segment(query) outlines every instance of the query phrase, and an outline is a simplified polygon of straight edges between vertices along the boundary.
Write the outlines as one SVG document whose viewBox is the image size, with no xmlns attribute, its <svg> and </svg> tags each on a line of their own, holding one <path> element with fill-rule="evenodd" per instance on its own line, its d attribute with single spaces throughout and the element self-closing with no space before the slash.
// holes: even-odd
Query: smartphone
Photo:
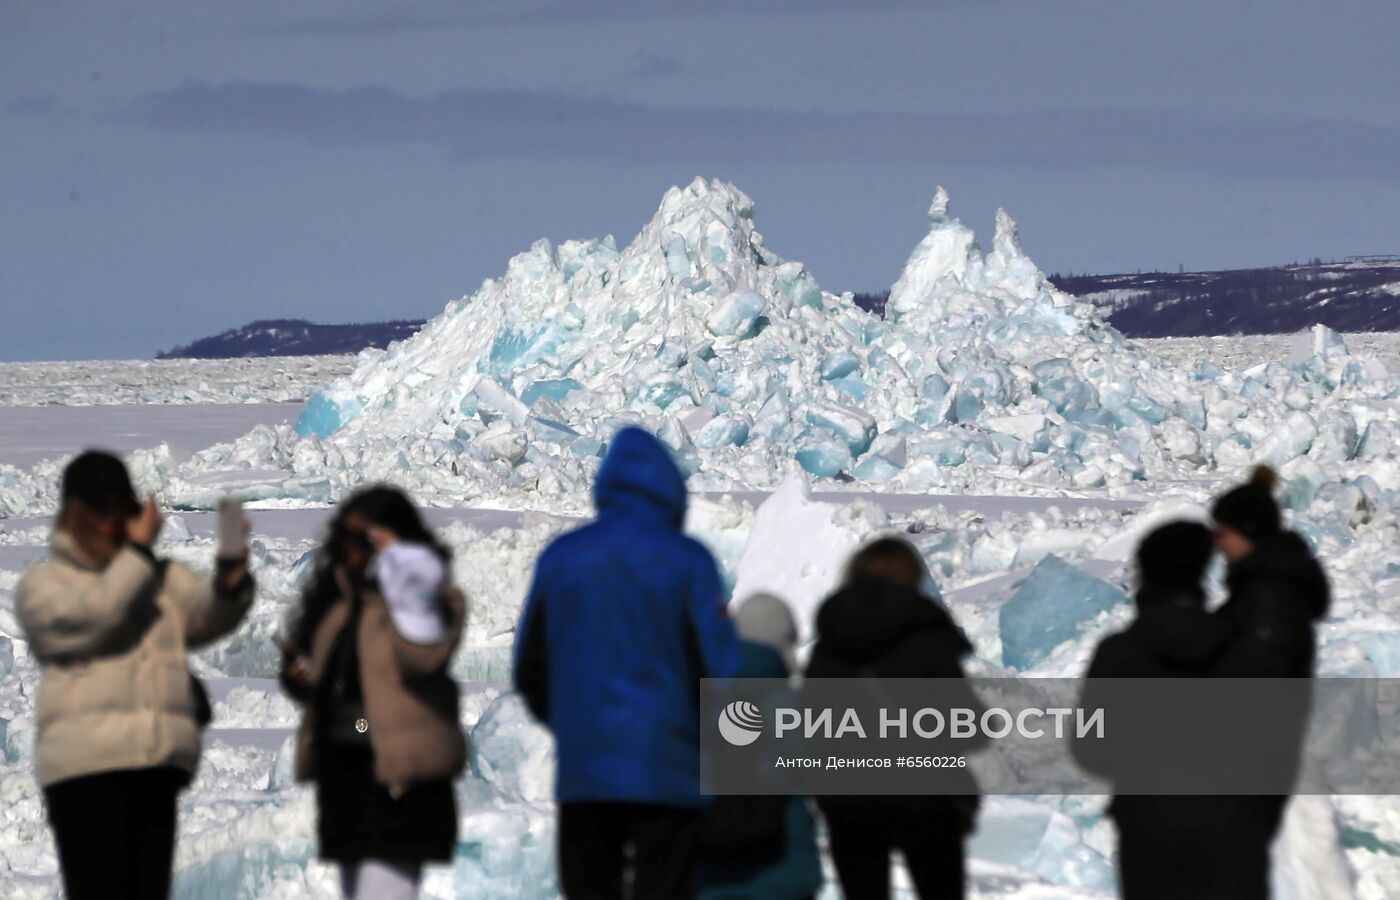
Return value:
<svg viewBox="0 0 1400 900">
<path fill-rule="evenodd" d="M 245 521 L 241 499 L 226 497 L 220 500 L 218 507 L 217 540 L 217 557 L 221 559 L 240 559 L 247 556 Z"/>
</svg>

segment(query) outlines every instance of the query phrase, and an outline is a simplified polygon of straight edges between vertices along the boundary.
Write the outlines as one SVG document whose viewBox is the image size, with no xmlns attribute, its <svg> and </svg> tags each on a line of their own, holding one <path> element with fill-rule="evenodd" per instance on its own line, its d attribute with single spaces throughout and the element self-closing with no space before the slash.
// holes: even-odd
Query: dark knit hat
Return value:
<svg viewBox="0 0 1400 900">
<path fill-rule="evenodd" d="M 1200 588 L 1214 551 L 1212 532 L 1199 522 L 1183 521 L 1172 522 L 1154 529 L 1140 543 L 1137 552 L 1137 561 L 1141 583 L 1145 587 L 1188 590 Z"/>
<path fill-rule="evenodd" d="M 81 454 L 69 463 L 62 475 L 61 495 L 62 501 L 77 500 L 93 511 L 103 514 L 134 514 L 140 510 L 140 504 L 126 468 L 120 459 L 108 452 L 89 450 Z"/>
<path fill-rule="evenodd" d="M 1253 472 L 1248 482 L 1231 490 L 1217 499 L 1212 511 L 1213 519 L 1219 524 L 1228 526 L 1251 540 L 1256 540 L 1276 534 L 1281 530 L 1281 513 L 1272 493 L 1278 478 L 1273 469 L 1267 466 L 1259 466 Z"/>
</svg>

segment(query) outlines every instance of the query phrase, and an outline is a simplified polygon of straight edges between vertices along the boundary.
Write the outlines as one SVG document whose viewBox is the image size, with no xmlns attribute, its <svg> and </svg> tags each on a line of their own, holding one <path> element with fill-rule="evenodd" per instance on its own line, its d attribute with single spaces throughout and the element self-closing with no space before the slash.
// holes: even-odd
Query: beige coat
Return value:
<svg viewBox="0 0 1400 900">
<path fill-rule="evenodd" d="M 447 669 L 457 648 L 465 619 L 465 598 L 453 587 L 445 592 L 448 620 L 443 641 L 424 646 L 406 641 L 397 630 L 385 600 L 371 587 L 364 589 L 358 640 L 362 692 L 377 780 L 396 794 L 415 784 L 453 778 L 466 768 L 467 743 L 459 721 L 460 697 L 458 688 Z M 343 573 L 338 573 L 342 597 L 329 608 L 315 630 L 309 654 L 308 675 L 317 686 L 325 675 L 337 639 L 349 618 L 351 588 Z M 316 710 L 314 700 L 307 704 L 298 738 L 296 773 L 299 780 L 315 779 Z"/>
<path fill-rule="evenodd" d="M 67 532 L 58 529 L 52 537 L 52 558 L 28 569 L 17 589 L 17 614 L 31 649 L 42 667 L 38 704 L 36 758 L 38 781 L 46 787 L 68 779 L 106 771 L 172 766 L 194 773 L 200 755 L 200 735 L 186 651 L 223 637 L 237 627 L 251 605 L 254 590 L 250 578 L 235 595 L 222 595 L 210 580 L 201 579 L 179 564 L 169 563 L 161 580 L 153 563 L 136 549 L 123 548 L 105 569 L 99 569 Z"/>
</svg>

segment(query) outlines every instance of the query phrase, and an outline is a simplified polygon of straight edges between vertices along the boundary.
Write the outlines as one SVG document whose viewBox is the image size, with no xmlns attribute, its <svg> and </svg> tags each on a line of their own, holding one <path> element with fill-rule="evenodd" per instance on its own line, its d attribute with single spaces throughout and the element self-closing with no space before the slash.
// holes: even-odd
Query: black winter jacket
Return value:
<svg viewBox="0 0 1400 900">
<path fill-rule="evenodd" d="M 973 648 L 946 610 L 939 604 L 915 590 L 877 579 L 862 579 L 835 592 L 822 604 L 815 621 L 817 640 L 806 673 L 807 678 L 857 677 L 872 675 L 889 678 L 964 678 L 961 661 Z"/>
<path fill-rule="evenodd" d="M 808 679 L 833 678 L 922 678 L 965 679 L 961 660 L 972 652 L 972 645 L 942 605 L 919 592 L 879 579 L 861 579 L 838 590 L 824 602 L 815 619 L 817 639 L 805 674 Z M 951 815 L 964 831 L 971 830 L 978 806 L 975 782 L 968 773 L 964 787 L 967 793 L 951 796 L 820 797 L 817 804 L 830 816 Z M 975 708 L 980 707 L 969 688 L 966 703 Z"/>
<path fill-rule="evenodd" d="M 1327 577 L 1302 538 L 1292 532 L 1284 532 L 1258 541 L 1253 553 L 1231 566 L 1227 578 L 1229 598 L 1217 613 L 1238 635 L 1223 656 L 1212 666 L 1212 674 L 1221 677 L 1312 677 L 1316 654 L 1314 624 L 1326 615 L 1331 598 Z"/>
<path fill-rule="evenodd" d="M 1156 589 L 1148 587 L 1139 591 L 1137 602 L 1139 612 L 1136 618 L 1127 628 L 1104 639 L 1095 650 L 1086 678 L 1208 677 L 1210 669 L 1225 650 L 1232 635 L 1230 623 L 1205 611 L 1205 598 L 1201 592 Z"/>
<path fill-rule="evenodd" d="M 1300 538 L 1290 533 L 1263 542 L 1250 557 L 1233 566 L 1229 575 L 1230 599 L 1219 611 L 1205 613 L 1202 594 L 1145 589 L 1138 594 L 1139 615 L 1128 628 L 1103 640 L 1087 671 L 1084 705 L 1093 705 L 1093 678 L 1218 678 L 1311 676 L 1314 653 L 1312 622 L 1326 611 L 1328 595 L 1326 578 Z M 1286 796 L 1160 796 L 1127 794 L 1115 797 L 1109 812 L 1121 828 L 1171 846 L 1201 846 L 1202 852 L 1228 849 L 1223 855 L 1248 860 L 1263 852 L 1280 827 Z M 1124 749 L 1076 745 L 1076 756 L 1085 767 L 1111 777 L 1131 777 L 1132 761 Z M 1178 873 L 1160 859 L 1150 876 L 1134 879 L 1158 884 L 1162 897 L 1192 896 L 1169 888 Z M 1182 742 L 1175 751 L 1199 758 L 1194 764 L 1206 765 L 1225 748 Z M 1284 729 L 1283 740 L 1296 741 L 1298 722 L 1268 723 Z"/>
</svg>

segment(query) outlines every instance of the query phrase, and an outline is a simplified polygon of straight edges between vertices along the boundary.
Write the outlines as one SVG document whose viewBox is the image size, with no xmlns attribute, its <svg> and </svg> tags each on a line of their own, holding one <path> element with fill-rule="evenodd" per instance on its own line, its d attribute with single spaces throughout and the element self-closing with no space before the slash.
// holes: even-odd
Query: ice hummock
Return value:
<svg viewBox="0 0 1400 900">
<path fill-rule="evenodd" d="M 293 432 L 274 431 L 209 450 L 174 467 L 168 482 L 173 499 L 192 507 L 208 504 L 220 471 L 281 471 L 281 486 L 248 487 L 257 497 L 280 492 L 324 503 L 367 478 L 396 480 L 444 504 L 483 502 L 584 508 L 593 474 L 614 432 L 627 425 L 645 426 L 668 443 L 697 488 L 772 488 L 795 470 L 832 483 L 863 483 L 891 491 L 1004 489 L 1053 491 L 1119 488 L 1141 481 L 1184 481 L 1266 460 L 1280 467 L 1302 458 L 1339 462 L 1391 453 L 1392 415 L 1358 417 L 1345 402 L 1398 396 L 1400 383 L 1376 364 L 1351 357 L 1339 335 L 1319 330 L 1284 364 L 1267 364 L 1236 375 L 1212 367 L 1171 367 L 1100 321 L 1092 308 L 1055 289 L 1025 254 L 1012 216 L 999 210 L 989 251 L 951 211 L 947 192 L 940 187 L 929 210 L 929 230 L 898 274 L 883 320 L 856 307 L 850 295 L 824 292 L 805 266 L 776 255 L 757 228 L 752 200 L 732 184 L 699 179 L 667 191 L 653 219 L 622 249 L 613 238 L 536 243 L 471 295 L 452 302 L 415 336 L 383 351 L 365 351 L 354 371 L 313 394 Z"/>
</svg>

